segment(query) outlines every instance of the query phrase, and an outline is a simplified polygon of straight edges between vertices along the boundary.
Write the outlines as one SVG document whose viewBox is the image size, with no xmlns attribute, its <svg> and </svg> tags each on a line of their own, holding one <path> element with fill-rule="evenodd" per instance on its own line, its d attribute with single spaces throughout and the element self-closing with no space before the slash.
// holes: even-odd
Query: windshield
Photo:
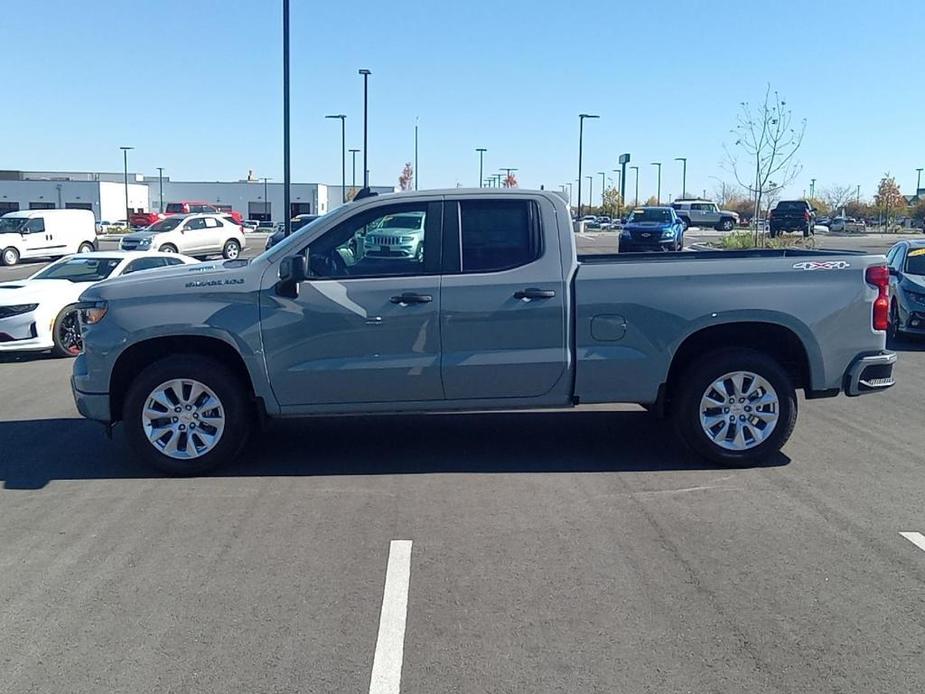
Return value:
<svg viewBox="0 0 925 694">
<path fill-rule="evenodd" d="M 634 210 L 628 221 L 631 222 L 645 222 L 668 223 L 672 222 L 670 211 L 663 209 L 647 208 Z"/>
<path fill-rule="evenodd" d="M 907 257 L 905 271 L 908 274 L 925 276 L 925 248 L 917 248 L 910 251 Z"/>
<path fill-rule="evenodd" d="M 386 218 L 380 225 L 378 229 L 410 229 L 415 230 L 421 227 L 422 216 L 417 215 L 399 215 Z"/>
<path fill-rule="evenodd" d="M 0 219 L 0 233 L 19 232 L 28 220 L 22 217 L 5 217 Z"/>
<path fill-rule="evenodd" d="M 178 228 L 183 221 L 183 218 L 179 217 L 171 217 L 159 221 L 151 225 L 147 230 L 154 231 L 168 231 Z"/>
<path fill-rule="evenodd" d="M 35 275 L 32 279 L 39 280 L 67 280 L 75 283 L 88 282 L 97 282 L 107 278 L 121 262 L 121 258 L 107 257 L 97 257 L 85 258 L 76 257 L 61 261 L 49 266 Z"/>
<path fill-rule="evenodd" d="M 168 203 L 166 207 L 166 213 L 170 214 L 174 214 L 181 213 L 185 212 L 184 208 L 184 204 L 180 203 Z"/>
</svg>

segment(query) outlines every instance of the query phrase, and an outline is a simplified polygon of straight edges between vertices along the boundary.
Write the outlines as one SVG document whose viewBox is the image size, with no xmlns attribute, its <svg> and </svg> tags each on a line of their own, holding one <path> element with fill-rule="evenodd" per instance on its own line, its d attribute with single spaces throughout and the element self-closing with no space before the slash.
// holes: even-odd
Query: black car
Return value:
<svg viewBox="0 0 925 694">
<path fill-rule="evenodd" d="M 784 232 L 802 232 L 805 238 L 813 234 L 816 221 L 815 216 L 815 211 L 806 200 L 796 200 L 792 201 L 781 201 L 768 213 L 769 229 L 769 234 L 773 238 Z"/>
</svg>

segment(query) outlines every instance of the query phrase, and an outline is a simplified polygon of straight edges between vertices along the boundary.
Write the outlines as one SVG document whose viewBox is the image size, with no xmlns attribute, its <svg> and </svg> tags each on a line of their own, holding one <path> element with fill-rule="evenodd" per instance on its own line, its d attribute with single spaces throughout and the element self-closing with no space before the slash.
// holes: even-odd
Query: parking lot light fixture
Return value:
<svg viewBox="0 0 925 694">
<path fill-rule="evenodd" d="M 657 205 L 660 205 L 661 176 L 662 162 L 653 162 L 650 164 L 657 167 L 657 195 L 656 197 L 657 201 Z"/>
<path fill-rule="evenodd" d="M 128 181 L 127 172 L 127 152 L 135 148 L 131 146 L 120 146 L 120 148 L 123 152 L 124 166 L 124 194 L 125 200 L 126 226 L 130 225 L 129 216 L 130 218 Z"/>
<path fill-rule="evenodd" d="M 479 188 L 483 187 L 483 180 L 484 182 L 483 172 L 484 154 L 487 150 L 486 148 L 480 147 L 475 150 L 479 155 Z"/>
<path fill-rule="evenodd" d="M 346 203 L 346 187 L 345 162 L 346 156 L 345 133 L 345 126 L 346 114 L 336 114 L 334 115 L 326 115 L 325 118 L 330 119 L 338 119 L 341 121 L 342 141 L 341 153 L 342 155 L 342 203 Z"/>
<path fill-rule="evenodd" d="M 352 156 L 352 188 L 355 189 L 356 187 L 356 154 L 361 150 L 352 148 L 348 150 Z"/>
<path fill-rule="evenodd" d="M 921 188 L 921 177 L 923 168 L 917 168 L 917 181 L 915 194 L 918 195 Z"/>
<path fill-rule="evenodd" d="M 579 114 L 579 136 L 578 171 L 578 217 L 581 218 L 582 208 L 581 190 L 582 174 L 583 148 L 583 121 L 586 119 L 595 119 L 599 118 L 599 115 L 581 113 L 583 114 Z"/>
<path fill-rule="evenodd" d="M 589 209 L 592 205 L 593 201 L 593 176 L 589 175 L 584 177 L 589 181 Z"/>
<path fill-rule="evenodd" d="M 159 183 L 159 213 L 163 213 L 164 209 L 163 196 L 163 173 L 164 167 L 156 167 L 159 173 L 158 177 Z"/>
<path fill-rule="evenodd" d="M 635 171 L 635 186 L 634 203 L 634 207 L 639 205 L 639 166 L 632 166 L 629 168 Z"/>
<path fill-rule="evenodd" d="M 687 197 L 686 182 L 687 161 L 687 157 L 676 157 L 674 161 L 678 161 L 682 162 L 682 192 L 680 197 Z"/>
<path fill-rule="evenodd" d="M 601 207 L 603 210 L 604 202 L 604 196 L 606 189 L 606 172 L 602 171 L 597 174 L 601 175 L 602 179 L 601 196 Z"/>
<path fill-rule="evenodd" d="M 359 69 L 357 73 L 363 76 L 364 88 L 364 96 L 363 135 L 363 161 L 364 183 L 364 188 L 368 187 L 369 183 L 368 156 L 368 78 L 371 73 L 370 69 Z"/>
<path fill-rule="evenodd" d="M 273 179 L 269 177 L 262 177 L 264 185 L 264 216 L 267 218 L 263 221 L 271 221 L 271 217 L 268 196 L 268 181 Z"/>
</svg>

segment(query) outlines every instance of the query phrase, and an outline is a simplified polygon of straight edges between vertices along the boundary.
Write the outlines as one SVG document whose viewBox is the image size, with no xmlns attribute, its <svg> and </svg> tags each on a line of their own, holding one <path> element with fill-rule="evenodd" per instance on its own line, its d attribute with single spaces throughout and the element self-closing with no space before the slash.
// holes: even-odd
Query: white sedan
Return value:
<svg viewBox="0 0 925 694">
<path fill-rule="evenodd" d="M 151 270 L 172 265 L 197 263 L 195 259 L 176 254 L 152 252 L 97 251 L 68 256 L 47 266 L 29 278 L 0 284 L 0 352 L 39 351 L 51 350 L 55 356 L 75 356 L 82 350 L 82 343 L 76 303 L 84 290 L 96 283 L 132 273 Z"/>
</svg>

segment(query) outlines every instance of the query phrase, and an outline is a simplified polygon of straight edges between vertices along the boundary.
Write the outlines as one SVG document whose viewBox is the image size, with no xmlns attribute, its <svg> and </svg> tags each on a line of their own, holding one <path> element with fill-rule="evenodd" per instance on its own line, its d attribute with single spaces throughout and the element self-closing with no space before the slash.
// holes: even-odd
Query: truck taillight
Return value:
<svg viewBox="0 0 925 694">
<path fill-rule="evenodd" d="M 769 220 L 772 218 L 773 214 L 773 210 L 769 210 L 767 214 L 767 219 Z"/>
<path fill-rule="evenodd" d="M 810 213 L 808 210 L 804 210 L 804 220 L 808 222 L 810 219 Z"/>
<path fill-rule="evenodd" d="M 867 268 L 865 276 L 867 283 L 877 288 L 878 295 L 873 304 L 872 325 L 874 330 L 887 330 L 889 323 L 889 272 L 887 267 L 883 265 L 881 266 L 874 266 Z"/>
</svg>

